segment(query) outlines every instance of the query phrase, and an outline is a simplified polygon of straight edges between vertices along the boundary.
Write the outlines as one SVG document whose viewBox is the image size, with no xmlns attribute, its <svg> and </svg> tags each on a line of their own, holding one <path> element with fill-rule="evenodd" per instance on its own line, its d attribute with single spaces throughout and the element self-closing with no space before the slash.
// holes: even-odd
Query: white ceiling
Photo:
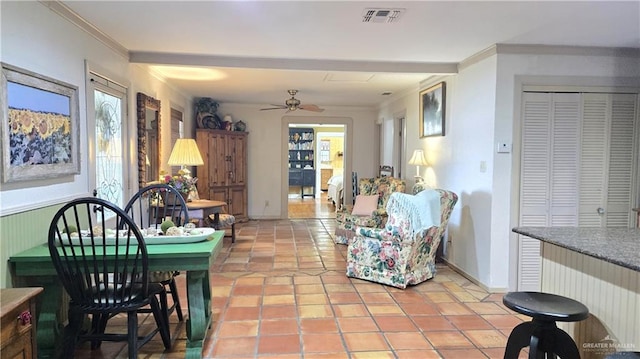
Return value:
<svg viewBox="0 0 640 359">
<path fill-rule="evenodd" d="M 458 63 L 496 44 L 556 45 L 640 48 L 640 0 L 619 2 L 609 1 L 377 1 L 63 1 L 65 5 L 100 31 L 128 50 L 132 62 L 156 64 L 212 66 L 225 78 L 217 80 L 167 80 L 188 94 L 199 97 L 211 97 L 222 103 L 282 104 L 288 96 L 286 89 L 300 89 L 297 97 L 304 103 L 314 103 L 321 106 L 374 106 L 388 98 L 380 94 L 387 91 L 396 94 L 417 89 L 422 81 L 432 76 L 455 72 Z M 393 8 L 406 10 L 397 23 L 362 23 L 364 8 Z"/>
</svg>

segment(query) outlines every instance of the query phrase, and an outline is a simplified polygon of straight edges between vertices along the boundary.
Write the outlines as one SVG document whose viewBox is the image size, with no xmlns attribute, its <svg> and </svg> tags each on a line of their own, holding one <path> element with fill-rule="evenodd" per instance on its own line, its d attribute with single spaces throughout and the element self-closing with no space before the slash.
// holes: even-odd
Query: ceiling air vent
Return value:
<svg viewBox="0 0 640 359">
<path fill-rule="evenodd" d="M 398 22 L 405 9 L 397 9 L 366 8 L 363 12 L 363 18 L 362 22 L 369 23 L 391 23 Z"/>
</svg>

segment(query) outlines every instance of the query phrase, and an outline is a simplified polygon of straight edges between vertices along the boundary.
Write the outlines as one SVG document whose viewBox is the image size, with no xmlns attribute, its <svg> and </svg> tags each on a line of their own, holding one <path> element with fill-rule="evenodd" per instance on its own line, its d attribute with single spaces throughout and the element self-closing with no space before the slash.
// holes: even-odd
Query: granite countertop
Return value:
<svg viewBox="0 0 640 359">
<path fill-rule="evenodd" d="M 520 234 L 568 249 L 577 252 L 610 262 L 635 271 L 640 271 L 640 229 L 622 228 L 589 228 L 567 227 L 515 227 L 512 231 Z"/>
</svg>

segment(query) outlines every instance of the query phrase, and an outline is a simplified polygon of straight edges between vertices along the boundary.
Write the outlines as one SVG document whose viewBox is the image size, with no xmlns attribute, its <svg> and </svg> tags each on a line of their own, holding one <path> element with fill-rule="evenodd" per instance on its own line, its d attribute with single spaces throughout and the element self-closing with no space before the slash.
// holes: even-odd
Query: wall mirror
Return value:
<svg viewBox="0 0 640 359">
<path fill-rule="evenodd" d="M 159 177 L 160 159 L 160 125 L 161 121 L 160 116 L 160 101 L 142 93 L 137 93 L 138 138 L 138 166 L 139 184 L 140 188 L 144 187 L 148 182 L 157 181 Z"/>
</svg>

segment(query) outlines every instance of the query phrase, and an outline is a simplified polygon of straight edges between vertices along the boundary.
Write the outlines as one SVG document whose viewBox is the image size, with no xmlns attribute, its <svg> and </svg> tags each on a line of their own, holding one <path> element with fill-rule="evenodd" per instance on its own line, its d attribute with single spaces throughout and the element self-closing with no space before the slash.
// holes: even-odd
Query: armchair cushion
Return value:
<svg viewBox="0 0 640 359">
<path fill-rule="evenodd" d="M 373 212 L 377 209 L 379 197 L 376 193 L 376 195 L 357 195 L 355 203 L 351 212 L 352 215 L 361 216 L 372 216 Z"/>
</svg>

